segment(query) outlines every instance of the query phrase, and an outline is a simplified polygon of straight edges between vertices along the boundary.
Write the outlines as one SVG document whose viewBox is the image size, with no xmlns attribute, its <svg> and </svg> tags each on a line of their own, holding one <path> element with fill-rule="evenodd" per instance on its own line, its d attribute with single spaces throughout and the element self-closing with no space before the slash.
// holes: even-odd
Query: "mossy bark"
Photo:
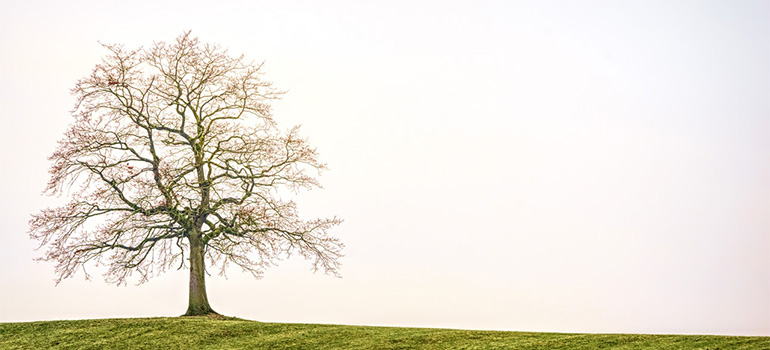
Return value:
<svg viewBox="0 0 770 350">
<path fill-rule="evenodd" d="M 212 314 L 216 314 L 209 304 L 206 291 L 205 280 L 204 244 L 200 232 L 195 232 L 190 235 L 190 269 L 189 292 L 189 300 L 188 309 L 184 316 L 191 316 Z"/>
</svg>

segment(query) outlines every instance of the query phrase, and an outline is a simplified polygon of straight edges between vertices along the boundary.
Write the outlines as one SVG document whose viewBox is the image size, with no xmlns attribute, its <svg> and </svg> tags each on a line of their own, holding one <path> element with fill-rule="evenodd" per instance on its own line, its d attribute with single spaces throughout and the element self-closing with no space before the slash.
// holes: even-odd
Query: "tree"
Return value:
<svg viewBox="0 0 770 350">
<path fill-rule="evenodd" d="M 284 94 L 260 78 L 262 65 L 245 61 L 243 56 L 233 57 L 218 45 L 202 44 L 187 31 L 171 43 L 156 43 L 147 49 L 126 50 L 120 45 L 102 45 L 110 52 L 89 76 L 78 81 L 72 91 L 76 98 L 73 122 L 51 157 L 50 179 L 45 192 L 51 196 L 73 192 L 67 205 L 43 210 L 30 219 L 30 235 L 48 249 L 40 260 L 56 262 L 57 283 L 81 269 L 89 279 L 85 264 L 107 265 L 105 280 L 122 285 L 135 272 L 141 283 L 171 267 L 190 267 L 188 316 L 214 313 L 208 301 L 205 285 L 206 266 L 216 267 L 221 275 L 231 263 L 259 277 L 267 267 L 295 252 L 313 261 L 313 268 L 337 275 L 342 244 L 327 231 L 342 221 L 338 218 L 301 220 L 294 202 L 281 199 L 299 190 L 321 187 L 315 178 L 324 168 L 315 151 L 298 133 L 298 127 L 281 132 L 272 116 L 270 102 Z"/>
</svg>

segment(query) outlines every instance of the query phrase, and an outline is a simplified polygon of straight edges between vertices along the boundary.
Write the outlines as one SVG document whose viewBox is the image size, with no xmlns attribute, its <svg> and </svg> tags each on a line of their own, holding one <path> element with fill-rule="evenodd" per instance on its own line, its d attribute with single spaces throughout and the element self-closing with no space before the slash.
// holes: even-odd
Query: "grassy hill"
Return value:
<svg viewBox="0 0 770 350">
<path fill-rule="evenodd" d="M 232 318 L 181 317 L 171 318 L 116 319 L 14 323 L 0 323 L 0 349 L 263 349 L 522 349 L 770 349 L 770 337 L 742 337 L 663 335 L 572 334 L 477 331 L 437 329 L 264 323 Z"/>
</svg>

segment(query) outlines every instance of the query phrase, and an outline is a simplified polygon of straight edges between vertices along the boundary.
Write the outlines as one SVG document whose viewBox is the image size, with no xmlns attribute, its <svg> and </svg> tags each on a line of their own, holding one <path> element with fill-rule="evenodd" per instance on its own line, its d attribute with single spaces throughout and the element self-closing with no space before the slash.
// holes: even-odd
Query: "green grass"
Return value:
<svg viewBox="0 0 770 350">
<path fill-rule="evenodd" d="M 568 334 L 482 331 L 435 329 L 265 323 L 231 318 L 216 319 L 204 317 L 180 317 L 176 318 L 152 318 L 0 323 L 0 349 L 312 349 L 316 350 L 329 349 L 770 349 L 770 337 L 697 336 L 685 335 Z"/>
</svg>

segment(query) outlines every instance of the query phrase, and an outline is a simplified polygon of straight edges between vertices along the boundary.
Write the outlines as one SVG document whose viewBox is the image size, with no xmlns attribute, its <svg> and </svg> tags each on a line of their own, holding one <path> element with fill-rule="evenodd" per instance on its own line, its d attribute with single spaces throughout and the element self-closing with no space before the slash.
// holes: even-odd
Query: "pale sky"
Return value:
<svg viewBox="0 0 770 350">
<path fill-rule="evenodd" d="M 81 274 L 56 286 L 53 263 L 34 263 L 36 243 L 27 236 L 29 215 L 65 200 L 40 196 L 48 177 L 49 157 L 68 125 L 73 101 L 68 90 L 106 54 L 97 41 L 137 46 L 172 40 L 188 28 L 204 42 L 217 43 L 264 64 L 265 77 L 290 93 L 274 105 L 276 118 L 285 129 L 297 123 L 331 169 L 320 178 L 325 188 L 297 196 L 301 214 L 308 218 L 337 215 L 347 220 L 333 231 L 346 245 L 341 278 L 310 272 L 311 263 L 295 257 L 268 271 L 260 281 L 233 268 L 226 279 L 215 275 L 207 279 L 211 307 L 223 314 L 267 322 L 324 323 L 567 332 L 770 335 L 770 1 L 400 1 L 135 1 L 118 5 L 101 1 L 0 1 L 0 233 L 0 322 L 64 319 L 177 316 L 187 307 L 187 271 L 168 272 L 142 285 L 112 286 L 96 275 L 86 282 Z"/>
</svg>

